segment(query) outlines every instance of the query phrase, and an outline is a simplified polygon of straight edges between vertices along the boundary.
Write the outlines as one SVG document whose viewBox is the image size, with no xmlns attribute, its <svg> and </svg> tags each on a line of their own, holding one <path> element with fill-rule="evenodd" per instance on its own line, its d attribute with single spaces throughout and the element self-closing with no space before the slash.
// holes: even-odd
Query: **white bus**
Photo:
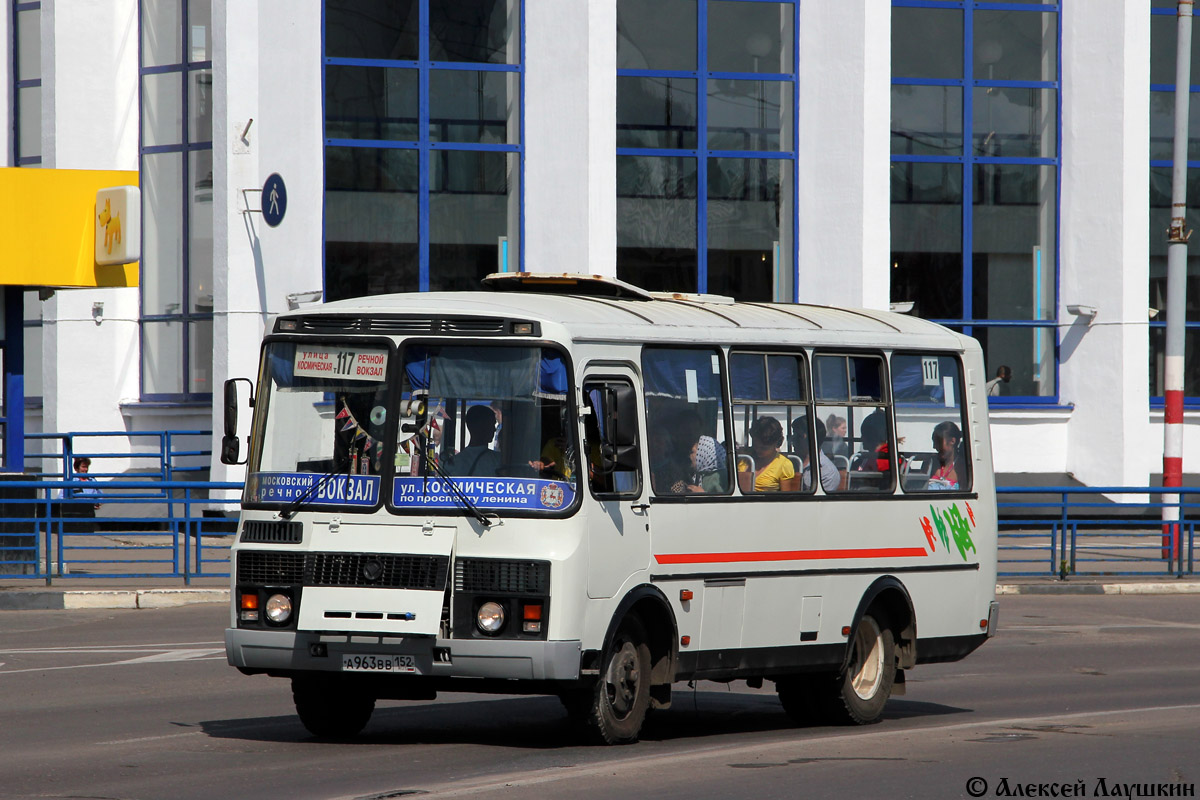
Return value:
<svg viewBox="0 0 1200 800">
<path fill-rule="evenodd" d="M 694 680 L 773 682 L 785 710 L 798 721 L 877 722 L 890 695 L 903 693 L 906 669 L 965 657 L 995 632 L 996 511 L 981 350 L 974 340 L 923 320 L 890 313 L 788 304 L 740 303 L 719 296 L 651 294 L 619 281 L 591 276 L 522 273 L 489 276 L 482 291 L 378 296 L 301 309 L 277 317 L 262 345 L 240 526 L 232 554 L 232 610 L 226 641 L 228 661 L 243 672 L 290 678 L 299 719 L 317 737 L 352 737 L 367 723 L 378 699 L 431 699 L 440 691 L 556 694 L 582 730 L 603 743 L 635 742 L 648 709 L 669 707 L 675 682 Z M 239 460 L 237 383 L 226 383 L 225 462 Z"/>
</svg>

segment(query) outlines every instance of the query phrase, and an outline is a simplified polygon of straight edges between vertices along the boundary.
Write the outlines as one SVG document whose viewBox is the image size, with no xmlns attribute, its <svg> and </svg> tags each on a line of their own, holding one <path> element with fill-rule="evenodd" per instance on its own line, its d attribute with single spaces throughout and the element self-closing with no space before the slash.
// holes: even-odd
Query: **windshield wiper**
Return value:
<svg viewBox="0 0 1200 800">
<path fill-rule="evenodd" d="M 326 473 L 299 496 L 278 513 L 280 518 L 286 521 L 290 520 L 294 514 L 314 496 L 333 478 L 341 475 L 341 465 L 337 464 L 336 455 L 333 469 Z M 345 464 L 347 478 L 349 475 L 350 461 L 347 457 Z"/>
<path fill-rule="evenodd" d="M 485 528 L 490 528 L 493 523 L 478 508 L 473 501 L 464 494 L 458 487 L 453 477 L 446 473 L 434 457 L 430 456 L 429 440 L 424 433 L 418 433 L 422 441 L 424 453 L 423 467 L 429 467 L 449 487 L 450 491 L 457 501 Z"/>
</svg>

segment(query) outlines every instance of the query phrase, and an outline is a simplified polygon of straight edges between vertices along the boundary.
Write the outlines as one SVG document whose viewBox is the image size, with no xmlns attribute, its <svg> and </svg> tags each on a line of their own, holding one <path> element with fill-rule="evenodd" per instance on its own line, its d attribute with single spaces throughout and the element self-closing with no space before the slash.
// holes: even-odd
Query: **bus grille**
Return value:
<svg viewBox="0 0 1200 800">
<path fill-rule="evenodd" d="M 549 564 L 545 562 L 484 559 L 458 559 L 455 565 L 455 590 L 470 592 L 497 592 L 545 595 L 549 590 Z"/>
<path fill-rule="evenodd" d="M 318 552 L 314 553 L 242 551 L 237 556 L 238 582 L 244 584 L 277 584 L 315 586 L 391 588 L 440 591 L 444 589 L 448 571 L 448 558 L 441 556 Z"/>
<path fill-rule="evenodd" d="M 257 543 L 300 543 L 302 539 L 302 524 L 297 521 L 246 521 L 239 541 Z"/>
</svg>

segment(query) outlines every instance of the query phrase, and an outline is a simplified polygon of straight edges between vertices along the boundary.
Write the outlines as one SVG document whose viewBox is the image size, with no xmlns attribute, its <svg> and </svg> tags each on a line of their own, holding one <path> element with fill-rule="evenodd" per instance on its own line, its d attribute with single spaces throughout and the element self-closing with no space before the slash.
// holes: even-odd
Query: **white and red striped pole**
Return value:
<svg viewBox="0 0 1200 800">
<path fill-rule="evenodd" d="M 1184 364 L 1185 346 L 1187 260 L 1187 242 L 1190 235 L 1186 225 L 1186 203 L 1192 19 L 1193 0 L 1177 0 L 1177 38 L 1172 190 L 1172 214 L 1168 237 L 1167 268 L 1167 298 L 1163 480 L 1163 489 L 1182 488 L 1183 465 Z M 1176 559 L 1180 556 L 1179 527 L 1181 498 L 1178 493 L 1163 493 L 1163 557 Z"/>
</svg>

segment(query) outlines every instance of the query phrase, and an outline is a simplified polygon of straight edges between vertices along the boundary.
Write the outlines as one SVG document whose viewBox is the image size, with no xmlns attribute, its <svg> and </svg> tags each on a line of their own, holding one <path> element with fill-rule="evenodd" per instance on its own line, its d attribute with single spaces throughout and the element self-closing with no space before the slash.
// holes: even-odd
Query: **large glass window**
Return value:
<svg viewBox="0 0 1200 800">
<path fill-rule="evenodd" d="M 793 0 L 617 0 L 617 158 L 617 277 L 652 290 L 713 292 L 758 301 L 793 301 L 795 248 L 797 5 Z"/>
<path fill-rule="evenodd" d="M 142 398 L 152 400 L 199 400 L 211 397 L 213 302 L 213 228 L 211 0 L 140 0 L 140 174 L 143 228 L 141 271 Z"/>
<path fill-rule="evenodd" d="M 521 0 L 325 0 L 325 293 L 328 300 L 398 291 L 476 288 L 487 273 L 519 270 L 521 247 L 520 212 L 523 150 L 522 113 Z"/>
<path fill-rule="evenodd" d="M 1057 284 L 1060 96 L 1059 67 L 1060 24 L 1057 3 L 977 2 L 933 4 L 919 0 L 892 0 L 892 85 L 891 300 L 898 304 L 912 304 L 914 313 L 966 332 L 982 342 L 990 375 L 1001 366 L 1011 367 L 1012 381 L 1002 384 L 1001 401 L 1053 403 L 1057 397 Z"/>
<path fill-rule="evenodd" d="M 41 164 L 41 99 L 42 95 L 41 62 L 41 1 L 31 2 L 16 2 L 12 4 L 13 45 L 15 70 L 13 76 L 14 164 L 18 166 L 35 166 Z"/>
<path fill-rule="evenodd" d="M 1167 232 L 1170 226 L 1171 211 L 1176 52 L 1176 3 L 1156 0 L 1152 3 L 1150 65 L 1150 172 L 1149 305 L 1151 314 L 1149 343 L 1151 404 L 1158 406 L 1164 405 L 1167 308 Z M 1187 406 L 1200 406 L 1200 372 L 1196 349 L 1200 341 L 1200 256 L 1190 247 L 1187 262 L 1187 276 L 1184 388 Z M 1200 47 L 1193 46 L 1192 55 L 1188 131 L 1187 212 L 1186 223 L 1189 230 L 1200 228 L 1200 109 Z"/>
</svg>

